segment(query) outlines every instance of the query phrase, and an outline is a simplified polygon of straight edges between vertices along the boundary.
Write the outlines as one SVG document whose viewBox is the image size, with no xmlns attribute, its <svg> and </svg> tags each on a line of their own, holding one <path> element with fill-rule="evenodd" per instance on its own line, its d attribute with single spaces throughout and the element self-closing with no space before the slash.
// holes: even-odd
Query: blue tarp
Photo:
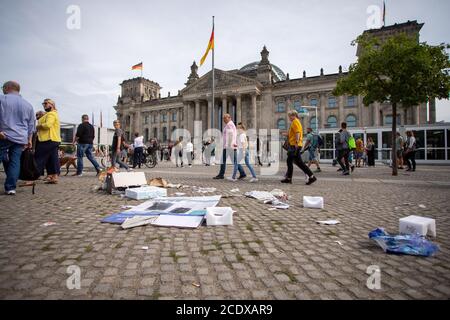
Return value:
<svg viewBox="0 0 450 320">
<path fill-rule="evenodd" d="M 419 235 L 397 235 L 393 236 L 386 233 L 384 229 L 378 228 L 369 233 L 369 238 L 375 241 L 386 253 L 403 254 L 423 256 L 427 256 L 426 257 L 434 255 L 439 249 L 437 245 L 428 240 L 424 237 Z"/>
</svg>

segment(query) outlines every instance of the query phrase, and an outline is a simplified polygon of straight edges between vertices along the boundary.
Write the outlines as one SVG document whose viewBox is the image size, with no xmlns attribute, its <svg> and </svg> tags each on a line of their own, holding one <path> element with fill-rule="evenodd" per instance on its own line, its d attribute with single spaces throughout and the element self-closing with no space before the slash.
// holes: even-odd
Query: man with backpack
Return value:
<svg viewBox="0 0 450 320">
<path fill-rule="evenodd" d="M 93 142 L 95 138 L 95 129 L 89 121 L 89 116 L 85 114 L 86 115 L 82 115 L 82 123 L 77 127 L 77 131 L 73 141 L 73 145 L 78 144 L 77 149 L 77 172 L 73 175 L 76 176 L 81 177 L 83 172 L 83 158 L 85 154 L 94 167 L 98 175 L 100 174 L 101 170 L 100 166 L 94 157 L 92 153 L 93 149 Z"/>
<path fill-rule="evenodd" d="M 341 167 L 342 173 L 344 175 L 350 175 L 349 153 L 350 154 L 349 144 L 350 134 L 347 130 L 347 125 L 344 121 L 341 125 L 341 128 L 335 137 L 335 144 L 337 156 L 337 161 Z"/>
<path fill-rule="evenodd" d="M 3 163 L 6 175 L 4 187 L 6 195 L 15 195 L 16 191 L 17 181 L 20 175 L 21 157 L 24 147 L 32 148 L 32 137 L 35 130 L 35 116 L 33 108 L 30 103 L 23 99 L 20 93 L 20 86 L 17 82 L 9 81 L 3 85 L 3 91 L 4 95 L 0 96 L 0 159 Z"/>
<path fill-rule="evenodd" d="M 309 158 L 308 167 L 309 167 L 313 164 L 315 164 L 317 168 L 315 172 L 321 172 L 320 164 L 317 155 L 320 150 L 321 145 L 323 142 L 323 140 L 320 135 L 314 133 L 312 128 L 307 128 L 307 133 L 306 140 L 304 148 L 304 150 L 308 150 L 309 154 Z"/>
<path fill-rule="evenodd" d="M 112 147 L 112 152 L 111 161 L 112 167 L 115 167 L 115 164 L 118 163 L 120 167 L 124 168 L 128 171 L 132 171 L 132 169 L 125 163 L 121 160 L 121 150 L 126 150 L 127 146 L 125 142 L 124 134 L 121 128 L 121 125 L 119 120 L 114 120 L 113 124 L 115 131 L 113 138 Z"/>
</svg>

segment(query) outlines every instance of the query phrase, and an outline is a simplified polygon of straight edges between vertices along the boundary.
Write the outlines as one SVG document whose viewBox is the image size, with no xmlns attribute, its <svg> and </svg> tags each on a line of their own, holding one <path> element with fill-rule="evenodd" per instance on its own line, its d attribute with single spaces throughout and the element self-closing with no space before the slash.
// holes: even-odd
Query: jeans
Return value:
<svg viewBox="0 0 450 320">
<path fill-rule="evenodd" d="M 95 168 L 97 172 L 98 171 L 99 171 L 100 166 L 92 154 L 93 146 L 92 144 L 78 144 L 77 153 L 77 175 L 78 175 L 82 174 L 83 170 L 83 159 L 84 155 L 85 155 Z"/>
<path fill-rule="evenodd" d="M 48 175 L 60 174 L 60 163 L 58 154 L 58 150 L 60 143 L 48 140 L 50 141 L 37 142 L 36 147 L 35 158 L 38 169 L 41 175 L 44 175 L 44 169 L 46 169 Z"/>
<path fill-rule="evenodd" d="M 293 173 L 293 166 L 294 162 L 308 177 L 314 176 L 312 172 L 306 165 L 303 161 L 300 154 L 299 149 L 296 153 L 296 149 L 293 145 L 288 148 L 287 155 L 287 169 L 286 178 L 288 179 L 292 179 Z"/>
<path fill-rule="evenodd" d="M 129 170 L 129 166 L 121 160 L 121 152 L 113 151 L 112 154 L 111 161 L 112 167 L 115 167 L 115 164 L 118 163 L 121 168 L 126 168 L 124 169 Z"/>
<path fill-rule="evenodd" d="M 17 180 L 18 180 L 20 172 L 20 162 L 21 156 L 23 149 L 23 145 L 17 144 L 7 140 L 0 140 L 0 161 L 2 161 L 6 175 L 4 186 L 6 192 L 11 191 L 16 189 Z"/>
<path fill-rule="evenodd" d="M 231 162 L 235 165 L 237 162 L 236 151 L 237 150 L 233 149 L 224 148 L 223 151 L 222 156 L 222 160 L 219 173 L 218 176 L 222 177 L 225 175 L 226 167 L 226 162 L 228 157 L 233 161 Z M 238 169 L 241 177 L 245 177 L 246 175 L 241 165 Z"/>
<path fill-rule="evenodd" d="M 141 167 L 142 161 L 144 156 L 143 149 L 143 147 L 137 147 L 134 149 L 133 162 L 133 167 L 134 169 L 137 165 L 140 169 Z"/>
<path fill-rule="evenodd" d="M 249 158 L 249 150 L 239 149 L 237 153 L 237 160 L 234 166 L 232 177 L 233 178 L 235 178 L 238 170 L 243 172 L 244 171 L 242 166 L 240 163 L 244 157 L 244 161 L 250 172 L 253 178 L 257 178 L 254 170 L 250 163 Z M 241 170 L 238 169 L 241 168 Z"/>
<path fill-rule="evenodd" d="M 344 172 L 348 172 L 350 168 L 349 160 L 350 150 L 348 149 L 340 149 L 342 150 L 337 150 L 337 160 L 339 164 Z M 344 162 L 341 160 L 344 159 Z"/>
</svg>

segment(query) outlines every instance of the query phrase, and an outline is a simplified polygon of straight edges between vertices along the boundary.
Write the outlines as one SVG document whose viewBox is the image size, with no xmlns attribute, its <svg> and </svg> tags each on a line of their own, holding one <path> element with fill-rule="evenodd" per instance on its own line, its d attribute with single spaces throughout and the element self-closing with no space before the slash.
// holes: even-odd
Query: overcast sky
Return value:
<svg viewBox="0 0 450 320">
<path fill-rule="evenodd" d="M 206 0 L 175 1 L 165 0 L 128 1 L 72 0 L 10 1 L 0 0 L 0 81 L 17 80 L 22 84 L 22 95 L 38 109 L 43 99 L 49 97 L 56 101 L 62 121 L 78 123 L 81 114 L 94 112 L 97 124 L 102 109 L 104 124 L 110 124 L 115 117 L 114 105 L 120 92 L 120 84 L 123 80 L 141 75 L 139 71 L 131 71 L 131 66 L 143 60 L 145 77 L 157 82 L 163 87 L 161 95 L 175 94 L 184 87 L 192 62 L 199 61 L 206 48 L 211 30 L 211 17 L 215 14 L 215 67 L 224 70 L 237 69 L 248 63 L 260 60 L 260 51 L 265 44 L 270 52 L 269 59 L 292 78 L 300 77 L 304 69 L 308 75 L 318 75 L 322 67 L 325 73 L 336 73 L 340 64 L 346 69 L 356 60 L 355 49 L 350 44 L 366 27 L 370 15 L 366 12 L 370 5 L 382 6 L 382 0 L 286 0 L 282 1 L 264 0 L 253 1 L 237 0 L 226 1 Z M 434 0 L 387 0 L 387 25 L 414 20 L 425 23 L 420 39 L 431 44 L 450 43 L 450 21 L 448 17 L 450 1 Z M 72 15 L 66 12 L 69 5 L 78 5 L 81 13 L 80 29 L 69 29 L 66 22 Z M 438 102 L 437 120 L 450 121 L 450 102 Z M 211 69 L 211 61 L 210 56 L 199 70 L 200 77 Z"/>
</svg>

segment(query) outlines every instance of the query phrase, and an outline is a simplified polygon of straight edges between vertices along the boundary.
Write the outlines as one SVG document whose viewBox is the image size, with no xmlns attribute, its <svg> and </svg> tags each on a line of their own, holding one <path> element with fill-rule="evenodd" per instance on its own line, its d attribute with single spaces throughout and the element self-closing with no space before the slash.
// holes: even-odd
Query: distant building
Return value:
<svg viewBox="0 0 450 320">
<path fill-rule="evenodd" d="M 317 122 L 320 129 L 329 129 L 338 128 L 341 122 L 347 122 L 349 127 L 383 127 L 392 123 L 392 109 L 389 103 L 375 103 L 369 108 L 363 105 L 362 96 L 342 96 L 336 97 L 331 94 L 339 78 L 348 74 L 339 67 L 336 73 L 326 74 L 322 68 L 319 76 L 308 77 L 304 70 L 302 78 L 292 79 L 279 68 L 269 61 L 269 52 L 264 45 L 260 61 L 250 63 L 239 69 L 226 71 L 215 68 L 215 99 L 213 107 L 211 99 L 212 78 L 211 71 L 199 78 L 198 67 L 194 61 L 184 88 L 174 95 L 162 98 L 160 94 L 161 86 L 157 83 L 141 77 L 126 80 L 121 83 L 122 91 L 115 106 L 117 116 L 130 140 L 135 131 L 144 135 L 145 139 L 156 137 L 164 143 L 168 140 L 172 131 L 177 128 L 186 128 L 193 134 L 194 120 L 203 120 L 203 130 L 210 128 L 222 128 L 222 114 L 230 113 L 235 123 L 243 121 L 248 128 L 267 129 L 276 129 L 285 130 L 289 127 L 287 113 L 291 108 L 302 112 L 305 106 L 317 107 Z M 397 117 L 399 125 L 422 125 L 436 122 L 435 100 L 429 103 L 409 108 L 399 107 Z M 423 25 L 413 21 L 366 31 L 364 33 L 384 38 L 403 32 L 419 37 L 419 33 Z M 315 110 L 309 109 L 309 113 L 301 118 L 304 129 L 316 126 Z M 214 107 L 214 119 L 210 119 Z M 357 55 L 361 52 L 358 47 Z"/>
</svg>

